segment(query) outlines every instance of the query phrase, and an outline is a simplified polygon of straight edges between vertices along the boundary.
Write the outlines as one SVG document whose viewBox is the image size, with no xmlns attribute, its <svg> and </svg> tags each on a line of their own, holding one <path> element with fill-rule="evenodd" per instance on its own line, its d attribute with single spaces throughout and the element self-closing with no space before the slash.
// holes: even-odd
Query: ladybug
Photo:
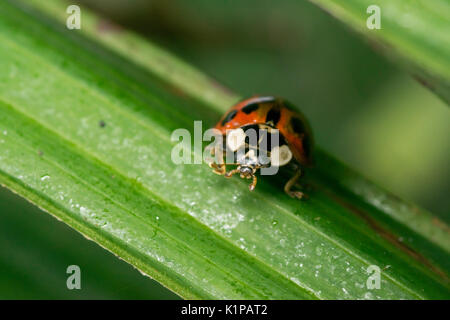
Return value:
<svg viewBox="0 0 450 320">
<path fill-rule="evenodd" d="M 258 169 L 270 167 L 281 167 L 289 164 L 294 167 L 295 173 L 287 182 L 284 187 L 285 192 L 292 197 L 299 198 L 305 197 L 302 192 L 290 190 L 300 177 L 302 172 L 300 167 L 311 167 L 313 163 L 312 152 L 314 143 L 311 129 L 305 117 L 299 112 L 294 109 L 290 103 L 280 98 L 269 96 L 254 96 L 236 104 L 222 117 L 215 127 L 222 136 L 223 143 L 218 148 L 210 149 L 211 155 L 215 156 L 218 151 L 220 156 L 208 163 L 216 174 L 223 175 L 228 178 L 235 174 L 239 173 L 241 178 L 252 179 L 249 189 L 254 190 L 257 181 L 256 174 Z M 251 142 L 247 133 L 251 128 L 257 132 L 257 139 Z M 229 152 L 233 153 L 232 161 L 225 163 L 223 159 Z M 236 165 L 236 169 L 226 172 L 226 165 Z M 278 144 L 272 144 L 268 147 L 269 142 L 275 141 L 273 134 L 277 134 Z M 266 151 L 267 157 L 257 157 L 256 153 Z M 244 152 L 237 152 L 244 149 Z"/>
</svg>

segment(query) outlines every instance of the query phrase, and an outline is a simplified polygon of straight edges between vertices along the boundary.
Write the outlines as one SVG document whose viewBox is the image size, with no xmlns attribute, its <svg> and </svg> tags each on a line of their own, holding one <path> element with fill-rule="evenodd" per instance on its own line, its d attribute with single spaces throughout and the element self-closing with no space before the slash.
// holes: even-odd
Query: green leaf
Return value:
<svg viewBox="0 0 450 320">
<path fill-rule="evenodd" d="M 391 57 L 399 64 L 403 66 L 421 83 L 437 94 L 448 103 L 450 103 L 450 2 L 446 0 L 363 0 L 310 0 L 355 29 L 374 43 L 382 52 Z M 367 24 L 368 18 L 373 15 L 375 11 L 368 11 L 369 6 L 377 5 L 380 10 L 381 29 L 368 29 Z"/>
<path fill-rule="evenodd" d="M 46 214 L 31 204 L 24 201 L 4 188 L 0 188 L 0 201 L 2 210 L 0 216 L 0 271 L 0 299 L 4 300 L 17 299 L 177 299 L 176 295 L 162 287 L 156 282 L 144 277 L 130 266 L 94 243 L 85 239 L 66 225 Z M 68 276 L 66 272 L 68 266 L 77 264 L 81 269 L 81 290 L 68 290 L 66 283 Z"/>
<path fill-rule="evenodd" d="M 445 299 L 450 297 L 448 277 L 450 242 L 448 227 L 430 214 L 387 193 L 364 179 L 321 151 L 316 152 L 317 166 L 307 172 L 306 182 L 312 187 L 307 201 L 299 201 L 284 195 L 282 187 L 290 172 L 261 179 L 255 192 L 249 193 L 246 182 L 239 179 L 226 180 L 213 174 L 206 165 L 176 165 L 171 160 L 171 150 L 176 143 L 170 140 L 171 132 L 179 127 L 193 130 L 193 120 L 203 120 L 203 130 L 214 124 L 217 119 L 237 98 L 196 70 L 151 44 L 123 30 L 103 28 L 105 22 L 83 10 L 82 32 L 65 29 L 65 3 L 53 1 L 26 2 L 4 1 L 0 3 L 0 182 L 156 280 L 184 298 L 299 299 L 371 298 L 388 299 Z M 381 289 L 370 290 L 366 287 L 367 267 L 375 265 L 381 269 Z M 31 3 L 48 13 L 35 10 Z"/>
</svg>

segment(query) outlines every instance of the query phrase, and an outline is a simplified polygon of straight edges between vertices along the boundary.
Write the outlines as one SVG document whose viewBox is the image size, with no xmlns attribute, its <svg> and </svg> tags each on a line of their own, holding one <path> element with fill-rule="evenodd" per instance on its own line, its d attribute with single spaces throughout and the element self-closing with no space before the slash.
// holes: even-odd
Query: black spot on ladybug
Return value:
<svg viewBox="0 0 450 320">
<path fill-rule="evenodd" d="M 233 110 L 229 112 L 222 121 L 222 125 L 224 125 L 230 121 L 236 116 L 237 112 L 237 110 Z"/>
<path fill-rule="evenodd" d="M 293 117 L 290 122 L 291 122 L 291 126 L 294 132 L 298 134 L 306 133 L 305 132 L 305 128 L 303 123 L 302 120 L 296 117 Z"/>
<path fill-rule="evenodd" d="M 242 108 L 242 110 L 245 114 L 249 114 L 255 111 L 259 108 L 259 104 L 257 103 L 254 103 L 250 104 Z"/>
<path fill-rule="evenodd" d="M 276 126 L 281 117 L 281 113 L 279 108 L 273 108 L 269 110 L 266 116 L 266 123 L 272 122 L 274 126 Z"/>
<path fill-rule="evenodd" d="M 240 127 L 244 130 L 246 135 L 245 142 L 247 146 L 259 149 L 265 151 L 271 151 L 273 147 L 280 146 L 288 143 L 278 129 L 270 129 L 260 124 L 251 124 Z M 251 141 L 250 136 L 257 138 L 255 141 Z"/>
<path fill-rule="evenodd" d="M 100 122 L 99 120 L 99 125 L 102 129 L 103 128 L 107 125 L 106 124 L 102 119 Z"/>
</svg>

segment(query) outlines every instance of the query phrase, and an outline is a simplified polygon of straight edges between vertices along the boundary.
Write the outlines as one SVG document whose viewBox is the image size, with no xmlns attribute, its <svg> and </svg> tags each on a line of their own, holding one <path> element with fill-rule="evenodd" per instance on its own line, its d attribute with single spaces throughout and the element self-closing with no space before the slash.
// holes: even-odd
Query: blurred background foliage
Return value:
<svg viewBox="0 0 450 320">
<path fill-rule="evenodd" d="M 282 0 L 278 1 L 258 0 L 171 0 L 79 0 L 74 2 L 86 6 L 150 38 L 243 96 L 262 94 L 283 96 L 299 107 L 309 119 L 313 128 L 317 144 L 386 189 L 431 211 L 449 224 L 449 218 L 450 117 L 448 106 L 442 101 L 376 52 L 377 48 L 360 37 L 329 15 L 305 0 Z M 3 189 L 0 194 L 0 298 L 172 298 L 176 296 L 153 281 L 143 277 L 133 268 L 52 218 Z M 83 275 L 83 291 L 66 290 L 66 267 L 71 264 L 80 265 Z"/>
</svg>

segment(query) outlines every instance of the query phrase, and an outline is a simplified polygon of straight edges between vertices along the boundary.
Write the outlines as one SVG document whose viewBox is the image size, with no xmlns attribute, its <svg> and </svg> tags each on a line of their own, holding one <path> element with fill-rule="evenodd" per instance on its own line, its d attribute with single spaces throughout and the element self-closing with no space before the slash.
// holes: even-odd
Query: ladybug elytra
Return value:
<svg viewBox="0 0 450 320">
<path fill-rule="evenodd" d="M 303 115 L 299 112 L 294 110 L 288 102 L 280 98 L 268 96 L 256 96 L 237 103 L 222 117 L 215 127 L 222 134 L 224 143 L 219 150 L 219 161 L 212 161 L 208 163 L 216 174 L 223 175 L 228 178 L 235 174 L 239 174 L 241 178 L 252 179 L 249 189 L 254 190 L 257 181 L 256 174 L 257 170 L 273 166 L 278 168 L 289 164 L 295 168 L 295 173 L 286 183 L 284 189 L 286 193 L 292 197 L 301 198 L 305 195 L 301 192 L 291 190 L 301 175 L 300 167 L 310 167 L 312 163 L 313 136 L 309 124 Z M 226 163 L 222 160 L 229 151 L 233 153 L 233 161 Z M 236 169 L 226 172 L 226 165 L 236 165 Z M 256 134 L 255 139 L 249 139 L 250 135 L 247 133 L 253 130 Z M 257 156 L 261 151 L 265 151 L 266 157 Z M 218 149 L 211 149 L 211 154 L 215 155 Z M 273 141 L 279 141 L 275 145 Z M 276 133 L 277 139 L 273 138 Z"/>
</svg>

